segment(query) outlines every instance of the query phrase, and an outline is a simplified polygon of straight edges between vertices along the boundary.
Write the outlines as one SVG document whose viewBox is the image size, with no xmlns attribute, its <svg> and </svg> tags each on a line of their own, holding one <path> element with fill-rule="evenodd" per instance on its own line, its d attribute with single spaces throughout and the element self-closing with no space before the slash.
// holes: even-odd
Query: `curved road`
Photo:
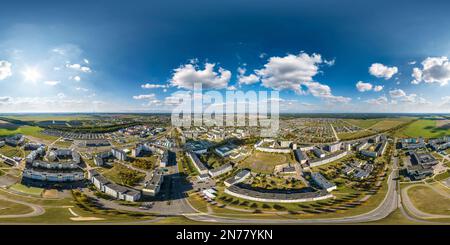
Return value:
<svg viewBox="0 0 450 245">
<path fill-rule="evenodd" d="M 32 217 L 41 215 L 45 213 L 45 209 L 38 205 L 33 204 L 17 200 L 10 199 L 4 196 L 0 195 L 0 200 L 2 200 L 6 201 L 23 205 L 30 207 L 33 211 L 29 213 L 23 214 L 2 215 L 0 215 L 0 218 L 17 218 Z"/>
<path fill-rule="evenodd" d="M 411 213 L 415 216 L 421 219 L 427 220 L 428 219 L 450 218 L 450 215 L 446 215 L 432 214 L 424 212 L 415 207 L 408 195 L 408 190 L 413 187 L 420 186 L 431 187 L 429 186 L 424 184 L 422 185 L 414 185 L 408 186 L 401 191 L 402 199 L 405 209 Z M 441 193 L 436 192 L 439 194 Z"/>
</svg>

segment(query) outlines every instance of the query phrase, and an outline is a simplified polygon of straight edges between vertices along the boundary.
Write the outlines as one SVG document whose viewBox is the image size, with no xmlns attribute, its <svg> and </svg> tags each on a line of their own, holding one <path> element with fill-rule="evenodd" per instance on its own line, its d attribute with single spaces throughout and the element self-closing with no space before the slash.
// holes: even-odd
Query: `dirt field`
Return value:
<svg viewBox="0 0 450 245">
<path fill-rule="evenodd" d="M 263 152 L 255 152 L 242 162 L 241 161 L 240 166 L 244 168 L 249 168 L 256 172 L 267 173 L 273 173 L 275 165 L 277 165 L 294 162 L 290 154 L 267 153 Z"/>
</svg>

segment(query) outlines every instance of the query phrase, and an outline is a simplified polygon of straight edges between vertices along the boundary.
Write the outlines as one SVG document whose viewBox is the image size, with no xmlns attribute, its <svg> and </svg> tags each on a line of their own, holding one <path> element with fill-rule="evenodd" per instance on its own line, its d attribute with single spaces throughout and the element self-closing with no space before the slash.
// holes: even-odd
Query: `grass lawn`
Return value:
<svg viewBox="0 0 450 245">
<path fill-rule="evenodd" d="M 255 151 L 254 153 L 240 163 L 241 168 L 248 168 L 255 172 L 266 173 L 273 173 L 275 166 L 278 165 L 288 163 L 293 163 L 295 162 L 290 154 L 285 154 L 271 153 L 261 152 Z"/>
<path fill-rule="evenodd" d="M 413 203 L 415 207 L 424 212 L 432 214 L 437 214 L 450 215 L 450 199 L 443 196 L 436 192 L 432 189 L 428 187 L 424 186 L 418 186 L 412 187 L 408 190 L 408 195 Z"/>
<path fill-rule="evenodd" d="M 450 135 L 450 129 L 448 129 L 441 127 L 437 127 L 436 124 L 436 120 L 417 120 L 409 125 L 399 132 L 398 131 L 398 136 L 410 137 L 414 137 L 435 138 Z"/>
<path fill-rule="evenodd" d="M 131 169 L 129 169 L 117 163 L 115 163 L 113 167 L 103 173 L 104 176 L 114 182 L 120 185 L 133 186 L 135 185 L 145 177 L 145 174 L 142 173 Z"/>
<path fill-rule="evenodd" d="M 439 174 L 435 176 L 434 175 L 434 180 L 439 181 L 445 180 L 446 179 L 450 177 L 450 170 L 447 170 L 446 172 Z"/>
<path fill-rule="evenodd" d="M 16 129 L 12 129 L 0 128 L 0 136 L 8 136 L 17 134 L 21 134 L 30 136 L 46 140 L 55 140 L 58 138 L 57 137 L 46 135 L 40 132 L 44 130 L 42 128 L 34 126 L 20 126 L 20 127 Z"/>
<path fill-rule="evenodd" d="M 6 156 L 11 158 L 15 156 L 22 157 L 23 157 L 23 153 L 21 149 L 17 147 L 13 147 L 8 145 L 6 145 L 0 148 L 0 154 L 2 154 Z"/>
<path fill-rule="evenodd" d="M 32 209 L 29 207 L 28 206 L 16 203 L 3 200 L 0 200 L 0 216 L 3 215 L 9 215 L 24 214 L 32 212 Z"/>
<path fill-rule="evenodd" d="M 29 187 L 19 183 L 17 183 L 9 187 L 12 190 L 26 194 L 37 196 L 41 196 L 42 192 L 43 194 L 43 189 L 41 188 L 33 187 Z"/>
</svg>

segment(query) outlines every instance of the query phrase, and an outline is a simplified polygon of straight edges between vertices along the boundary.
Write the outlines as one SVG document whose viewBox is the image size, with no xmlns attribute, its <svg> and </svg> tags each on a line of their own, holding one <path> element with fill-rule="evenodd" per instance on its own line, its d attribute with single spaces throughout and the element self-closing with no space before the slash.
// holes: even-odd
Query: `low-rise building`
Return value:
<svg viewBox="0 0 450 245">
<path fill-rule="evenodd" d="M 325 150 L 329 152 L 334 152 L 339 151 L 341 147 L 341 143 L 339 142 L 340 143 L 330 144 L 325 146 Z"/>
<path fill-rule="evenodd" d="M 421 180 L 429 176 L 432 176 L 434 171 L 433 172 L 433 168 L 430 166 L 422 165 L 411 165 L 406 168 L 407 173 L 409 177 L 413 180 Z"/>
<path fill-rule="evenodd" d="M 16 135 L 5 138 L 5 143 L 11 146 L 15 147 L 21 145 L 25 142 L 25 138 L 24 136 L 20 134 L 16 134 Z"/>
<path fill-rule="evenodd" d="M 349 152 L 347 151 L 344 151 L 340 152 L 336 152 L 327 156 L 323 158 L 319 158 L 307 160 L 310 167 L 316 167 L 322 165 L 338 160 L 343 157 L 347 156 Z"/>
<path fill-rule="evenodd" d="M 187 152 L 186 154 L 191 161 L 191 162 L 199 173 L 201 175 L 206 175 L 208 174 L 208 170 L 206 166 L 201 162 L 197 155 L 193 152 Z"/>
<path fill-rule="evenodd" d="M 214 150 L 216 153 L 222 157 L 226 157 L 232 154 L 237 150 L 236 146 L 229 144 L 218 147 Z"/>
<path fill-rule="evenodd" d="M 161 167 L 165 167 L 168 166 L 169 151 L 167 150 L 166 149 L 160 158 L 159 166 Z"/>
<path fill-rule="evenodd" d="M 433 166 L 439 163 L 438 162 L 430 153 L 418 153 L 414 151 L 409 153 L 411 157 L 411 161 L 413 165 L 424 165 Z"/>
<path fill-rule="evenodd" d="M 155 196 L 159 193 L 161 185 L 162 185 L 164 177 L 162 173 L 158 171 L 154 171 L 152 176 L 150 180 L 147 182 L 146 182 L 144 187 L 142 190 L 142 191 L 144 195 Z"/>
<path fill-rule="evenodd" d="M 301 164 L 305 164 L 307 162 L 308 158 L 300 149 L 296 149 L 295 151 L 294 149 L 294 154 L 297 161 Z"/>
<path fill-rule="evenodd" d="M 245 169 L 242 170 L 237 173 L 237 174 L 232 177 L 231 177 L 224 181 L 225 186 L 230 187 L 228 186 L 234 185 L 238 183 L 240 183 L 244 181 L 249 177 L 251 173 L 249 170 Z"/>
<path fill-rule="evenodd" d="M 324 158 L 325 156 L 325 154 L 320 148 L 316 147 L 312 149 L 313 152 L 316 157 L 320 158 Z"/>
<path fill-rule="evenodd" d="M 209 174 L 212 178 L 217 177 L 231 171 L 232 169 L 232 165 L 228 163 L 227 163 L 213 169 L 210 169 L 208 172 Z"/>
<path fill-rule="evenodd" d="M 127 201 L 134 202 L 138 201 L 141 197 L 141 192 L 130 188 L 118 185 L 110 181 L 100 174 L 95 170 L 88 170 L 88 176 L 89 180 L 93 183 L 96 188 L 108 195 L 114 198 Z"/>
<path fill-rule="evenodd" d="M 112 148 L 111 151 L 113 156 L 117 159 L 122 161 L 126 161 L 127 157 L 126 153 L 122 150 L 116 148 Z"/>
<path fill-rule="evenodd" d="M 355 149 L 356 151 L 360 151 L 364 149 L 368 146 L 368 141 L 365 140 L 361 142 L 357 145 L 356 145 Z"/>
<path fill-rule="evenodd" d="M 24 169 L 22 176 L 26 178 L 32 179 L 34 180 L 54 182 L 70 182 L 79 181 L 84 179 L 84 174 L 82 170 L 78 169 L 73 171 L 67 172 L 63 172 L 55 170 L 48 169 L 26 168 L 28 169 Z"/>
<path fill-rule="evenodd" d="M 312 171 L 311 176 L 313 180 L 318 186 L 327 191 L 330 192 L 333 190 L 337 189 L 337 186 L 333 183 L 329 181 L 321 174 L 317 172 L 313 172 Z"/>
<path fill-rule="evenodd" d="M 426 145 L 423 138 L 410 138 L 406 139 L 402 139 L 400 140 L 401 148 L 407 150 L 411 150 L 423 148 L 426 148 Z"/>
</svg>

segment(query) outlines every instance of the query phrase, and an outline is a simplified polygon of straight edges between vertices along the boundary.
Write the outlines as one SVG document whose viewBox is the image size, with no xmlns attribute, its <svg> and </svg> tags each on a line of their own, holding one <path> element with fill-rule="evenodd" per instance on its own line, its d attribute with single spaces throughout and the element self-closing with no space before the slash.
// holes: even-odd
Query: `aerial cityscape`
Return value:
<svg viewBox="0 0 450 245">
<path fill-rule="evenodd" d="M 269 1 L 178 1 L 124 3 L 119 1 L 31 2 L 21 0 L 2 4 L 0 11 L 0 210 L 0 224 L 207 225 L 232 224 L 298 224 L 449 225 L 450 219 L 450 36 L 447 30 L 450 26 L 449 4 L 443 1 L 428 5 L 424 2 L 352 1 L 284 1 L 276 6 Z"/>
</svg>

